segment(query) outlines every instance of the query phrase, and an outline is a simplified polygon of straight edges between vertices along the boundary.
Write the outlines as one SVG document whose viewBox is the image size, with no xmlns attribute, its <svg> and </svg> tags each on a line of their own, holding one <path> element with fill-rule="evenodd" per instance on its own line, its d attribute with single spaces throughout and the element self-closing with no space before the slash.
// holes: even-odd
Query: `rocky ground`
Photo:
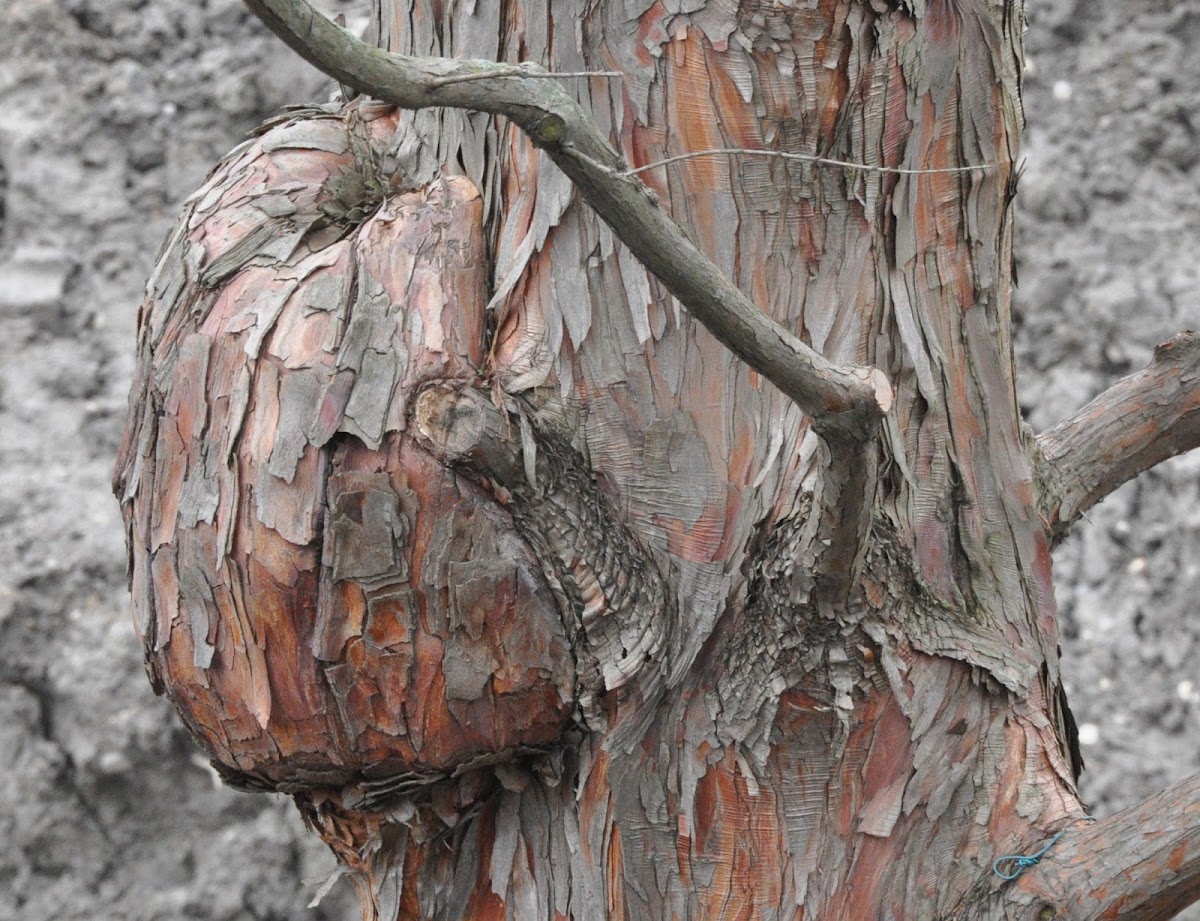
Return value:
<svg viewBox="0 0 1200 921">
<path fill-rule="evenodd" d="M 127 611 L 122 532 L 107 485 L 130 376 L 136 304 L 159 244 L 181 201 L 243 133 L 282 104 L 327 96 L 326 83 L 265 34 L 235 0 L 0 0 L 0 422 L 0 920 L 146 919 L 349 919 L 355 915 L 344 883 L 313 910 L 305 906 L 334 867 L 285 802 L 224 790 L 144 678 Z M 1019 322 L 1022 403 L 1038 429 L 1082 404 L 1115 377 L 1146 364 L 1155 343 L 1200 321 L 1200 143 L 1200 1 L 1128 0 L 1120 4 L 1088 4 L 1080 0 L 1030 0 L 1027 169 L 1022 181 Z M 1200 459 L 1199 455 L 1165 464 L 1106 501 L 1056 555 L 1065 629 L 1064 664 L 1089 761 L 1084 791 L 1102 815 L 1200 767 L 1200 615 Z M 327 1 L 326 8 L 362 15 L 365 0 Z"/>
</svg>

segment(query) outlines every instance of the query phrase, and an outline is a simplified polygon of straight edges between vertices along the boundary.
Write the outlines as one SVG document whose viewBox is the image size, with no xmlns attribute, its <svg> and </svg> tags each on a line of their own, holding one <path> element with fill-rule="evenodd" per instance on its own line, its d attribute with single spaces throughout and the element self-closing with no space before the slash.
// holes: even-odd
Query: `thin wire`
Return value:
<svg viewBox="0 0 1200 921">
<path fill-rule="evenodd" d="M 993 863 L 993 873 L 1002 880 L 1011 881 L 1017 878 L 1025 869 L 1037 865 L 1059 839 L 1063 837 L 1071 826 L 1067 825 L 1056 834 L 1038 851 L 1029 855 L 1007 855 L 997 858 Z M 1012 870 L 1001 870 L 1001 866 L 1010 863 L 1014 865 Z M 1095 817 L 1083 817 L 1083 821 L 1096 822 Z"/>
<path fill-rule="evenodd" d="M 653 162 L 637 168 L 626 170 L 617 175 L 632 176 L 663 166 L 682 161 L 709 156 L 755 156 L 807 162 L 821 165 L 834 166 L 872 172 L 902 175 L 920 175 L 990 171 L 995 169 L 995 165 L 990 163 L 982 165 L 947 168 L 913 169 L 895 167 L 875 166 L 813 155 L 756 149 L 718 148 L 681 154 Z"/>
<path fill-rule="evenodd" d="M 554 72 L 534 71 L 518 67 L 514 67 L 504 72 L 495 72 L 462 74 L 452 75 L 436 79 L 431 83 L 435 88 L 452 84 L 499 78 L 569 79 L 599 77 L 616 79 L 624 76 L 622 72 L 610 71 Z"/>
</svg>

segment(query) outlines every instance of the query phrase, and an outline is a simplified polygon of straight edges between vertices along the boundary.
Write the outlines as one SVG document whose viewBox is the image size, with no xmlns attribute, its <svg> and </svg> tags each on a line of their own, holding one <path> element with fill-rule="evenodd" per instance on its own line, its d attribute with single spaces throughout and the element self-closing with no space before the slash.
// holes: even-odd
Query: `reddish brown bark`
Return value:
<svg viewBox="0 0 1200 921">
<path fill-rule="evenodd" d="M 449 110 L 398 113 L 375 104 L 294 116 L 232 154 L 189 206 L 153 278 L 141 325 L 140 376 L 117 478 L 130 530 L 134 595 L 152 672 L 229 778 L 294 793 L 304 815 L 354 873 L 368 918 L 1013 918 L 1033 904 L 991 867 L 1083 816 L 1059 671 L 1048 536 L 1015 400 L 1009 326 L 1014 159 L 1019 142 L 1020 8 L 1002 0 L 705 4 L 478 4 L 472 12 L 420 0 L 378 8 L 381 43 L 393 52 L 536 62 L 557 71 L 620 70 L 626 78 L 575 83 L 580 102 L 632 167 L 710 147 L 777 149 L 905 172 L 835 169 L 736 156 L 687 160 L 645 172 L 664 210 L 750 300 L 833 367 L 880 369 L 894 398 L 881 425 L 850 436 L 809 416 L 698 326 L 519 129 L 494 117 Z"/>
<path fill-rule="evenodd" d="M 377 202 L 341 201 L 338 196 L 369 194 L 371 154 L 395 128 L 394 116 L 365 121 L 354 113 L 291 118 L 242 148 L 196 199 L 193 222 L 173 237 L 152 288 L 160 294 L 142 317 L 142 377 L 135 392 L 139 407 L 122 454 L 125 495 L 134 499 L 132 582 L 153 681 L 164 687 L 213 758 L 248 782 L 272 786 L 389 777 L 406 770 L 449 771 L 472 758 L 519 746 L 555 743 L 568 720 L 575 679 L 569 643 L 534 556 L 510 535 L 506 515 L 404 437 L 405 395 L 425 380 L 466 373 L 480 364 L 483 349 L 481 201 L 471 183 L 453 178 Z M 366 205 L 371 218 L 356 228 L 344 209 Z M 405 303 L 405 323 L 394 324 L 388 304 Z"/>
</svg>

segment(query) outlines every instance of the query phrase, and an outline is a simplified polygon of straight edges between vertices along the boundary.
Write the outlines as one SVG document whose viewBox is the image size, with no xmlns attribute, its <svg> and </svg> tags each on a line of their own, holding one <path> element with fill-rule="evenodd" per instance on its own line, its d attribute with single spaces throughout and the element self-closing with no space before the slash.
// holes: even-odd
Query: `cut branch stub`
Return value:
<svg viewBox="0 0 1200 921">
<path fill-rule="evenodd" d="M 1058 543 L 1084 513 L 1124 483 L 1165 460 L 1200 446 L 1200 334 L 1188 330 L 1157 346 L 1150 366 L 1117 382 L 1073 416 L 1037 437 L 1038 458 L 1036 473 L 1040 488 L 1039 507 L 1052 543 Z"/>
<path fill-rule="evenodd" d="M 567 174 L 583 197 L 629 249 L 716 338 L 790 397 L 813 420 L 817 430 L 860 441 L 869 438 L 892 403 L 892 389 L 879 369 L 836 366 L 754 305 L 686 236 L 637 177 L 628 175 L 621 158 L 575 99 L 553 81 L 529 76 L 536 71 L 479 60 L 426 59 L 390 54 L 363 43 L 321 15 L 304 0 L 245 0 L 246 5 L 294 50 L 319 69 L 349 87 L 407 109 L 441 106 L 482 111 L 511 118 Z"/>
<path fill-rule="evenodd" d="M 428 440 L 435 454 L 449 463 L 469 461 L 480 471 L 507 488 L 520 488 L 525 473 L 522 461 L 520 442 L 513 439 L 513 421 L 483 396 L 466 387 L 449 384 L 435 384 L 424 389 L 415 401 L 413 414 L 418 434 Z"/>
</svg>

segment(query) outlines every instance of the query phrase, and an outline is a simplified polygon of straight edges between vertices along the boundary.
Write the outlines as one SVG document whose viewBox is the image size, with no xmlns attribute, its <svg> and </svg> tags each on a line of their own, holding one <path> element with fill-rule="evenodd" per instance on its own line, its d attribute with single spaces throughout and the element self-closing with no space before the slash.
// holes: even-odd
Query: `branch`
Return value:
<svg viewBox="0 0 1200 921">
<path fill-rule="evenodd" d="M 1039 506 L 1051 543 L 1056 545 L 1080 517 L 1119 486 L 1166 459 L 1200 446 L 1200 335 L 1187 330 L 1157 347 L 1150 366 L 1117 382 L 1072 417 L 1036 437 L 1039 456 L 1035 473 L 1040 489 Z"/>
<path fill-rule="evenodd" d="M 699 251 L 657 203 L 654 194 L 636 178 L 626 174 L 626 165 L 584 110 L 555 80 L 539 79 L 547 73 L 534 65 L 503 65 L 485 61 L 417 58 L 391 54 L 363 43 L 318 13 L 304 0 L 245 0 L 246 5 L 274 32 L 310 63 L 348 87 L 409 110 L 435 106 L 470 109 L 509 117 L 570 177 L 582 196 L 630 250 L 715 337 L 789 396 L 813 421 L 818 431 L 863 440 L 872 434 L 893 400 L 891 388 L 883 373 L 872 367 L 837 367 L 760 310 Z"/>
<path fill-rule="evenodd" d="M 426 448 L 443 462 L 452 465 L 489 491 L 508 509 L 517 528 L 541 561 L 544 573 L 565 612 L 574 615 L 580 643 L 576 645 L 580 707 L 594 729 L 601 694 L 628 687 L 638 690 L 637 705 L 651 702 L 662 687 L 673 628 L 678 620 L 666 582 L 655 560 L 598 487 L 588 466 L 575 451 L 549 433 L 537 429 L 522 406 L 509 397 L 510 409 L 499 409 L 488 397 L 463 381 L 430 382 L 413 401 L 411 426 Z"/>
<path fill-rule="evenodd" d="M 1010 906 L 1022 905 L 1004 918 L 1052 918 L 1056 921 L 1104 921 L 1111 918 L 1126 921 L 1166 921 L 1200 898 L 1200 773 L 1103 821 L 1072 827 L 1036 866 L 1024 872 L 1005 896 Z"/>
</svg>

